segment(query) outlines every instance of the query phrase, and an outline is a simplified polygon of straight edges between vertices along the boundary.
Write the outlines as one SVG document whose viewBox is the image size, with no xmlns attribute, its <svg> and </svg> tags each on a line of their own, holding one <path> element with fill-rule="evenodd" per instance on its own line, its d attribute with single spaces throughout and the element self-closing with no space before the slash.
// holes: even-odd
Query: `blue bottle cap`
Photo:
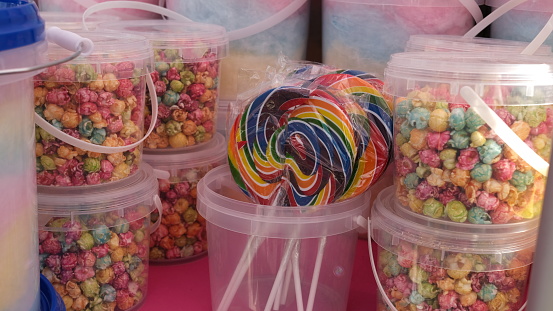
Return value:
<svg viewBox="0 0 553 311">
<path fill-rule="evenodd" d="M 38 15 L 38 9 L 35 3 L 21 0 L 0 0 L 0 51 L 8 50 L 32 44 L 41 41 L 45 39 L 44 22 L 42 18 Z"/>
</svg>

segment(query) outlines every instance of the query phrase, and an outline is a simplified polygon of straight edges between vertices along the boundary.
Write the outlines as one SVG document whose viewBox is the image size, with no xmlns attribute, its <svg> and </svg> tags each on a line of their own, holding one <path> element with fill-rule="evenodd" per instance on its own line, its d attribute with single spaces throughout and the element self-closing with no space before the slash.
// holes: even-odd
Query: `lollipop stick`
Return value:
<svg viewBox="0 0 553 311">
<path fill-rule="evenodd" d="M 286 301 L 287 297 L 287 295 L 291 279 L 292 273 L 292 269 L 293 269 L 291 261 L 290 263 L 289 261 L 288 266 L 286 271 L 286 275 L 284 281 L 284 287 L 280 299 L 279 303 L 282 305 L 284 305 Z"/>
<path fill-rule="evenodd" d="M 276 297 L 276 294 L 279 288 L 284 276 L 284 268 L 287 264 L 290 259 L 290 256 L 295 243 L 297 239 L 291 239 L 286 241 L 286 245 L 285 252 L 282 259 L 274 282 L 267 302 L 264 311 L 270 311 L 271 308 Z"/>
<path fill-rule="evenodd" d="M 301 289 L 301 285 L 299 271 L 299 240 L 296 244 L 295 251 L 293 258 L 293 266 L 294 280 L 296 295 L 297 310 L 299 311 L 303 311 L 303 301 Z"/>
<path fill-rule="evenodd" d="M 308 301 L 306 310 L 309 311 L 313 310 L 314 301 L 318 284 L 324 252 L 325 247 L 326 243 L 326 237 L 324 237 L 319 239 L 318 249 L 313 275 L 312 281 L 310 286 L 310 290 L 308 298 Z"/>
</svg>

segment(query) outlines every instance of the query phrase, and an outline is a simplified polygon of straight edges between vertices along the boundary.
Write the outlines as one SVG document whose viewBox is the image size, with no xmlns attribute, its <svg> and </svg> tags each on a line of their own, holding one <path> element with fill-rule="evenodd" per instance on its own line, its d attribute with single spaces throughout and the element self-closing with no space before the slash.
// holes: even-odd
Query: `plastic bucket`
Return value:
<svg viewBox="0 0 553 311">
<path fill-rule="evenodd" d="M 40 291 L 41 295 L 40 302 L 40 311 L 66 311 L 65 305 L 61 297 L 55 290 L 52 284 L 42 275 L 40 275 Z"/>
<path fill-rule="evenodd" d="M 426 51 L 449 52 L 470 52 L 483 54 L 496 53 L 514 53 L 519 54 L 528 46 L 528 42 L 478 37 L 470 38 L 466 38 L 462 36 L 444 35 L 412 35 L 406 43 L 405 52 L 419 52 Z M 550 46 L 542 45 L 533 55 L 551 55 L 552 53 Z"/>
<path fill-rule="evenodd" d="M 380 193 L 373 206 L 371 220 L 371 237 L 377 245 L 374 257 L 371 250 L 371 262 L 380 292 L 381 300 L 376 310 L 446 310 L 455 309 L 486 310 L 521 310 L 525 302 L 530 269 L 536 244 L 538 220 L 523 223 L 492 226 L 482 226 L 470 224 L 459 224 L 421 217 L 407 213 L 402 209 L 395 208 L 394 188 L 390 187 Z"/>
<path fill-rule="evenodd" d="M 490 37 L 495 38 L 531 42 L 546 24 L 553 13 L 553 2 L 546 0 L 528 0 L 523 3 L 506 12 L 500 17 L 492 23 L 490 30 Z M 495 10 L 509 1 L 506 0 L 487 0 L 485 4 Z M 549 35 L 545 43 L 551 47 L 553 44 L 553 35 Z"/>
<path fill-rule="evenodd" d="M 144 116 L 146 81 L 149 77 L 148 72 L 152 65 L 152 51 L 145 37 L 128 34 L 109 34 L 82 31 L 77 33 L 91 40 L 95 46 L 94 52 L 87 56 L 82 56 L 65 64 L 50 67 L 35 77 L 34 99 L 37 125 L 36 143 L 37 183 L 41 185 L 70 186 L 90 185 L 118 180 L 127 177 L 138 170 L 141 160 L 142 148 L 141 143 L 144 137 Z M 68 52 L 51 44 L 49 52 L 58 59 L 67 56 Z"/>
<path fill-rule="evenodd" d="M 419 34 L 436 34 L 461 35 L 468 31 L 474 24 L 473 16 L 459 0 L 427 0 L 423 1 L 403 0 L 323 0 L 323 62 L 340 68 L 346 68 L 360 70 L 374 74 L 381 79 L 386 65 L 392 53 L 402 52 L 410 35 Z"/>
<path fill-rule="evenodd" d="M 38 196 L 40 271 L 54 286 L 68 310 L 80 310 L 97 308 L 116 311 L 138 309 L 146 297 L 148 282 L 148 262 L 149 235 L 160 223 L 152 225 L 150 221 L 151 212 L 156 209 L 160 210 L 157 181 L 151 167 L 145 163 L 138 172 L 129 178 L 114 183 L 84 187 L 38 187 Z"/>
<path fill-rule="evenodd" d="M 40 11 L 49 12 L 82 13 L 88 8 L 98 3 L 109 2 L 114 0 L 39 0 L 39 5 Z M 152 12 L 145 12 L 141 10 L 132 9 L 128 8 L 129 9 L 118 9 L 109 11 L 104 13 L 105 15 L 114 16 L 125 20 L 134 19 L 148 19 L 159 18 L 159 15 Z M 132 0 L 142 2 L 146 4 L 158 5 L 163 6 L 164 0 Z M 123 1 L 130 1 L 128 0 L 120 0 Z"/>
<path fill-rule="evenodd" d="M 404 208 L 431 218 L 447 219 L 456 222 L 469 222 L 483 225 L 522 221 L 539 217 L 542 206 L 551 144 L 553 113 L 551 89 L 553 85 L 553 70 L 551 57 L 522 56 L 511 54 L 479 56 L 472 53 L 407 52 L 393 55 L 386 70 L 384 93 L 394 98 L 394 151 L 396 168 L 394 182 L 397 187 L 397 197 Z"/>
<path fill-rule="evenodd" d="M 59 27 L 60 29 L 73 31 L 76 30 L 83 30 L 82 13 L 64 12 L 40 12 L 40 16 L 44 19 L 46 28 L 53 27 Z M 98 14 L 87 18 L 87 25 L 89 30 L 93 30 L 96 29 L 98 24 L 111 21 L 112 22 L 115 20 L 119 20 L 119 18 L 115 16 L 99 15 Z"/>
<path fill-rule="evenodd" d="M 353 262 L 357 237 L 357 226 L 356 220 L 368 206 L 369 194 L 360 195 L 352 199 L 324 206 L 310 207 L 288 207 L 259 205 L 252 203 L 240 190 L 233 180 L 228 166 L 221 166 L 212 170 L 202 178 L 198 185 L 198 209 L 201 215 L 206 218 L 209 235 L 209 262 L 212 304 L 214 310 L 263 310 L 272 296 L 281 310 L 297 310 L 298 301 L 312 301 L 311 308 L 305 310 L 332 311 L 346 310 L 349 287 L 353 270 Z M 275 281 L 282 286 L 279 295 L 274 285 Z M 293 266 L 296 266 L 297 277 L 291 277 Z M 240 278 L 235 275 L 242 273 Z M 314 289 L 314 294 L 308 294 Z"/>
<path fill-rule="evenodd" d="M 227 159 L 225 138 L 220 134 L 215 134 L 214 138 L 208 143 L 197 149 L 191 151 L 160 154 L 144 153 L 144 161 L 157 170 L 167 172 L 167 178 L 158 179 L 160 191 L 159 195 L 163 206 L 162 216 L 158 212 L 153 212 L 151 221 L 155 222 L 160 217 L 162 223 L 157 230 L 150 234 L 150 253 L 149 258 L 152 263 L 180 263 L 196 259 L 206 254 L 208 244 L 205 220 L 197 211 L 197 182 L 212 169 L 225 163 Z"/>
<path fill-rule="evenodd" d="M 39 310 L 40 305 L 38 264 L 36 230 L 36 193 L 33 151 L 34 136 L 32 114 L 32 77 L 36 72 L 0 75 L 0 156 L 1 160 L 0 165 L 0 194 L 2 198 L 0 205 L 0 274 L 7 279 L 0 283 L 0 305 L 3 310 Z M 22 1 L 1 0 L 0 5 L 0 70 L 17 69 L 41 64 L 47 48 L 45 40 L 44 23 L 40 18 L 35 4 Z"/>
<path fill-rule="evenodd" d="M 189 148 L 209 141 L 216 132 L 216 122 L 218 101 L 220 92 L 220 62 L 228 54 L 228 40 L 225 28 L 215 25 L 156 20 L 147 21 L 126 21 L 102 24 L 98 27 L 104 31 L 123 33 L 131 33 L 146 36 L 149 40 L 154 51 L 155 72 L 151 73 L 160 105 L 154 131 L 145 141 L 144 149 L 164 149 L 171 148 L 176 149 Z M 149 126 L 152 119 L 150 115 L 151 107 L 147 107 L 146 126 Z"/>
<path fill-rule="evenodd" d="M 194 21 L 199 22 L 221 25 L 229 31 L 230 45 L 230 55 L 222 61 L 222 70 L 220 94 L 220 98 L 224 100 L 236 100 L 238 94 L 244 91 L 241 83 L 244 78 L 244 71 L 255 72 L 264 75 L 268 66 L 277 67 L 279 57 L 282 55 L 290 59 L 303 59 L 306 54 L 309 13 L 309 5 L 307 0 L 280 0 L 276 1 L 266 0 L 231 0 L 198 0 L 190 1 L 166 0 L 167 8 L 183 15 Z"/>
</svg>

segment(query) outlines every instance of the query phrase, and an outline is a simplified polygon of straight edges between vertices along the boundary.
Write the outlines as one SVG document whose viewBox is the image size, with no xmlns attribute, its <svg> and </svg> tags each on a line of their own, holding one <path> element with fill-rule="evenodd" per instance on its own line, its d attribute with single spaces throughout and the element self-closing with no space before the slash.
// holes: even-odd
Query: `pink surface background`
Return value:
<svg viewBox="0 0 553 311">
<path fill-rule="evenodd" d="M 150 265 L 148 294 L 143 305 L 139 310 L 143 311 L 173 310 L 200 311 L 212 311 L 209 278 L 208 257 L 206 256 L 197 260 L 177 265 Z M 354 271 L 351 283 L 347 311 L 376 311 L 376 303 L 377 291 L 376 284 L 371 271 L 367 247 L 367 240 L 359 239 L 357 243 Z"/>
</svg>

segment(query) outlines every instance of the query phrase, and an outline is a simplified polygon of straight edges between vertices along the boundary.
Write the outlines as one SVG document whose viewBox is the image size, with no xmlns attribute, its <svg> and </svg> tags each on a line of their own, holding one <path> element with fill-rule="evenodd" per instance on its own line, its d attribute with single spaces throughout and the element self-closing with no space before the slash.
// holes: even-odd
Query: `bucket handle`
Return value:
<svg viewBox="0 0 553 311">
<path fill-rule="evenodd" d="M 528 0 L 510 0 L 492 12 L 487 16 L 479 22 L 472 28 L 462 37 L 466 38 L 473 38 L 498 18 L 510 10 L 519 5 L 527 1 Z"/>
<path fill-rule="evenodd" d="M 508 127 L 503 121 L 480 97 L 470 86 L 465 86 L 460 89 L 460 94 L 463 98 L 478 114 L 490 127 L 511 149 L 516 150 L 518 155 L 533 168 L 544 176 L 547 176 L 549 167 L 549 163 L 537 154 Z"/>
<path fill-rule="evenodd" d="M 35 112 L 34 118 L 35 124 L 39 126 L 53 136 L 71 145 L 84 150 L 100 153 L 112 154 L 127 151 L 139 146 L 152 132 L 154 129 L 158 114 L 158 102 L 152 78 L 148 70 L 146 71 L 146 81 L 150 95 L 152 109 L 151 110 L 151 116 L 152 120 L 148 130 L 141 139 L 131 144 L 123 146 L 113 147 L 103 146 L 90 143 L 79 139 L 67 134 L 55 127 Z"/>
<path fill-rule="evenodd" d="M 459 1 L 469 12 L 472 16 L 476 23 L 478 23 L 483 19 L 483 15 L 481 10 L 479 6 L 475 0 L 459 0 Z"/>
<path fill-rule="evenodd" d="M 153 200 L 155 206 L 158 212 L 159 216 L 155 223 L 153 224 L 150 232 L 152 232 L 156 231 L 159 227 L 161 223 L 163 209 L 162 208 L 162 203 L 160 198 L 158 194 L 154 195 Z"/>
<path fill-rule="evenodd" d="M 361 216 L 359 217 L 364 219 L 358 219 L 358 223 L 362 226 L 366 226 L 368 233 L 368 246 L 369 258 L 374 279 L 381 296 L 384 300 L 387 306 L 393 311 L 398 311 L 387 295 L 381 283 L 378 278 L 378 274 L 375 263 L 373 250 L 372 249 L 372 239 L 371 222 L 369 218 L 365 219 Z M 518 311 L 522 311 L 526 308 L 527 302 L 526 300 Z"/>
</svg>

